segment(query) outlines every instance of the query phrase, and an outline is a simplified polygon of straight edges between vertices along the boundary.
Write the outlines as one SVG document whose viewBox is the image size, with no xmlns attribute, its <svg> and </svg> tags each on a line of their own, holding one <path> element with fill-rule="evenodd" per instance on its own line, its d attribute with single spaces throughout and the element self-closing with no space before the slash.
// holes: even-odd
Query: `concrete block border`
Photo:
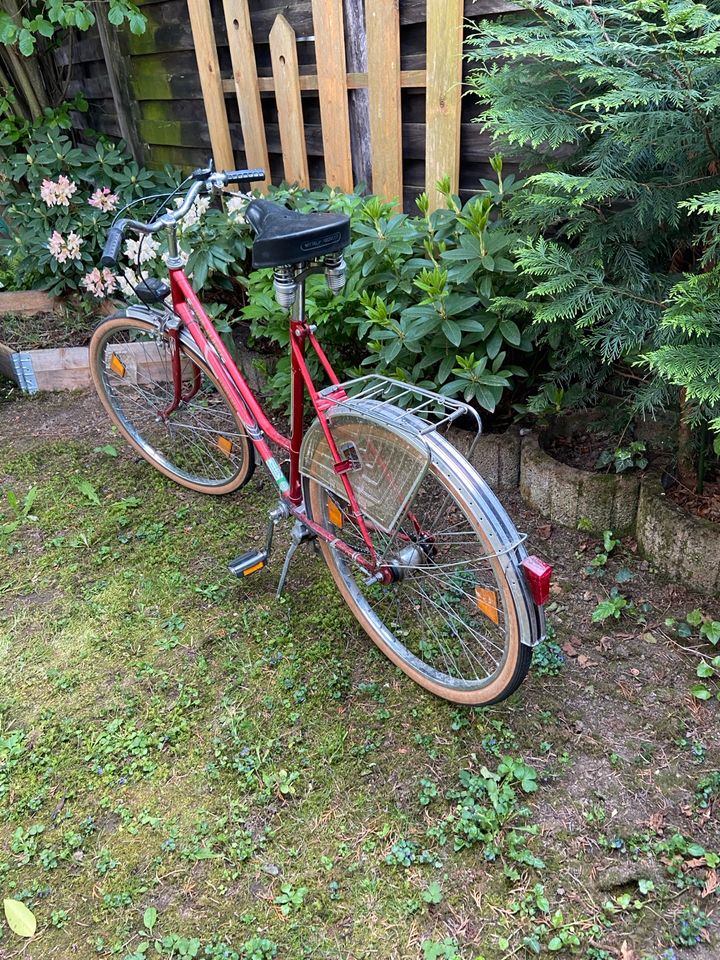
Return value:
<svg viewBox="0 0 720 960">
<path fill-rule="evenodd" d="M 650 475 L 643 478 L 639 500 L 636 529 L 636 537 L 640 550 L 656 570 L 670 579 L 705 595 L 720 596 L 720 524 L 688 513 L 672 501 L 667 495 L 657 477 Z"/>
<path fill-rule="evenodd" d="M 542 447 L 537 433 L 530 433 L 523 436 L 520 467 L 520 491 L 526 502 L 549 520 L 562 526 L 576 528 L 582 518 L 592 531 L 600 533 L 604 530 L 611 530 L 622 535 L 634 532 L 641 479 L 636 475 L 604 474 L 581 470 L 561 463 L 549 455 Z"/>
</svg>

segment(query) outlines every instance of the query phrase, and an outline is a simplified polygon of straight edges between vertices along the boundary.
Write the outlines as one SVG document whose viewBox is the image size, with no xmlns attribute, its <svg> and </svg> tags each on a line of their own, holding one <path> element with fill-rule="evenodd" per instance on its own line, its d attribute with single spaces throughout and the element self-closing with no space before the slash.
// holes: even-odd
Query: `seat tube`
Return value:
<svg viewBox="0 0 720 960">
<path fill-rule="evenodd" d="M 298 356 L 304 357 L 306 341 L 305 316 L 305 279 L 301 275 L 298 279 L 296 296 L 290 320 L 290 337 L 297 347 L 297 351 L 291 351 L 291 435 L 290 458 L 290 485 L 289 498 L 293 504 L 298 505 L 302 502 L 302 495 L 299 465 L 299 457 L 303 436 L 304 404 L 305 386 L 300 367 Z"/>
</svg>

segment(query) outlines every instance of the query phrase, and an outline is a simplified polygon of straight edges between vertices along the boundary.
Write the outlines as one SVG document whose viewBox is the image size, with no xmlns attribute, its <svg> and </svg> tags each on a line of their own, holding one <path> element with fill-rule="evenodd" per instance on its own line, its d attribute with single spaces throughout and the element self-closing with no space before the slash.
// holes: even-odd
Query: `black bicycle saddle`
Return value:
<svg viewBox="0 0 720 960">
<path fill-rule="evenodd" d="M 253 247 L 253 266 L 257 268 L 282 266 L 316 259 L 341 250 L 350 243 L 350 218 L 345 215 L 326 212 L 314 213 L 301 213 L 289 210 L 278 203 L 266 200 L 258 199 L 251 201 L 244 212 L 256 235 Z"/>
</svg>

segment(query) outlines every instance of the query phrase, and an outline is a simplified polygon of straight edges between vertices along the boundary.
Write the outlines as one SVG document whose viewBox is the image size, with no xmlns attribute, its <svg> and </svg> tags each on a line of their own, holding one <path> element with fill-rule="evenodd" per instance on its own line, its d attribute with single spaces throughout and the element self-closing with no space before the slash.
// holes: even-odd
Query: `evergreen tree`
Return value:
<svg viewBox="0 0 720 960">
<path fill-rule="evenodd" d="M 519 156 L 534 173 L 509 204 L 509 214 L 525 238 L 517 254 L 528 285 L 527 298 L 503 301 L 504 310 L 530 312 L 548 346 L 554 379 L 561 384 L 582 382 L 590 394 L 614 375 L 621 374 L 639 409 L 649 410 L 672 403 L 681 386 L 696 400 L 712 404 L 718 397 L 698 389 L 697 376 L 709 377 L 713 368 L 700 338 L 711 336 L 688 326 L 693 304 L 713 290 L 714 313 L 704 312 L 704 323 L 717 325 L 719 297 L 716 275 L 699 273 L 707 261 L 707 245 L 698 242 L 709 207 L 692 199 L 720 187 L 720 3 L 608 0 L 598 3 L 569 0 L 527 0 L 524 15 L 481 23 L 469 39 L 469 59 L 483 65 L 472 72 L 469 82 L 485 109 L 480 118 L 505 151 Z M 679 332 L 684 337 L 682 364 L 677 349 Z M 654 350 L 650 367 L 641 359 Z M 669 297 L 667 323 L 660 322 Z M 692 275 L 678 283 L 681 273 Z"/>
</svg>

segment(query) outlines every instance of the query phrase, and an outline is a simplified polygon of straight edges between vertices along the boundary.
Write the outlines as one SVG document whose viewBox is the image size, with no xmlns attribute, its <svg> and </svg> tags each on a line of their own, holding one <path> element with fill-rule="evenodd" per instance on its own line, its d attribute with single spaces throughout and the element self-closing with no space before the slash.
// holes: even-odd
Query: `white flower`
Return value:
<svg viewBox="0 0 720 960">
<path fill-rule="evenodd" d="M 128 238 L 125 243 L 124 253 L 127 259 L 134 263 L 140 262 L 141 264 L 156 258 L 160 245 L 153 237 L 148 235 L 140 238 L 141 239 Z"/>
<path fill-rule="evenodd" d="M 204 196 L 195 200 L 188 212 L 182 220 L 183 227 L 190 227 L 197 223 L 200 218 L 206 213 L 210 205 L 210 197 Z M 180 207 L 185 199 L 181 197 L 176 199 L 176 207 Z"/>
<path fill-rule="evenodd" d="M 237 193 L 226 200 L 225 208 L 229 216 L 238 222 L 244 222 L 245 218 L 244 213 L 252 197 L 248 194 Z"/>
</svg>

